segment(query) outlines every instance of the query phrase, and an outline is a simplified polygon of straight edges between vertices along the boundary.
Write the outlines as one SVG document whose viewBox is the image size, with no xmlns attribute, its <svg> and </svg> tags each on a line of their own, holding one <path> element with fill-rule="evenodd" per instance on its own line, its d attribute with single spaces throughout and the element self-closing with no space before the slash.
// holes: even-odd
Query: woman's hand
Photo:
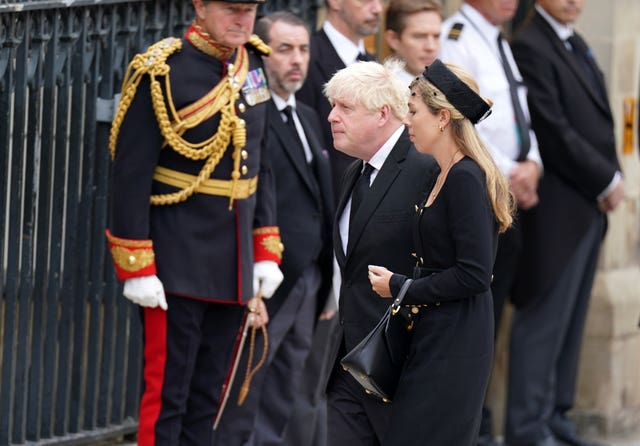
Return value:
<svg viewBox="0 0 640 446">
<path fill-rule="evenodd" d="M 382 297 L 392 297 L 389 285 L 390 279 L 393 273 L 386 268 L 381 266 L 369 265 L 368 268 L 368 277 L 372 286 L 373 290 Z"/>
</svg>

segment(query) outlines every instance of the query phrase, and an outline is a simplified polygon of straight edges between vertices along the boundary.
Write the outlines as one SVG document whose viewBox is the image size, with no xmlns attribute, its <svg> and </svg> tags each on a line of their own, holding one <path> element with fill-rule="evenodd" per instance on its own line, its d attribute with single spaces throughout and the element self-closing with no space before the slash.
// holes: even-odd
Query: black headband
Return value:
<svg viewBox="0 0 640 446">
<path fill-rule="evenodd" d="M 489 104 L 466 84 L 462 81 L 443 63 L 439 59 L 435 59 L 431 65 L 425 67 L 423 77 L 437 87 L 454 107 L 474 124 L 476 124 L 487 117 L 491 112 L 491 108 Z"/>
</svg>

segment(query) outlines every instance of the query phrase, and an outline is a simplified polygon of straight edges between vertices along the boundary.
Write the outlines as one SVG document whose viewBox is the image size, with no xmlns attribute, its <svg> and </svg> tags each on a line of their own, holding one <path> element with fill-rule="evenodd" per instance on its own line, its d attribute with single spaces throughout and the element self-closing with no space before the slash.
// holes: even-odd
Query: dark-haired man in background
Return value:
<svg viewBox="0 0 640 446">
<path fill-rule="evenodd" d="M 513 319 L 510 344 L 506 439 L 510 446 L 537 445 L 551 446 L 558 445 L 586 446 L 596 444 L 578 437 L 574 423 L 566 415 L 574 405 L 577 371 L 585 323 L 600 247 L 606 229 L 606 215 L 619 205 L 624 195 L 624 187 L 616 152 L 613 121 L 603 77 L 589 48 L 572 27 L 583 7 L 584 0 L 538 0 L 531 16 L 512 41 L 513 52 L 528 89 L 532 123 L 540 142 L 540 152 L 546 169 L 539 186 L 540 202 L 537 207 L 522 214 L 524 248 L 513 298 L 516 308 Z"/>
</svg>

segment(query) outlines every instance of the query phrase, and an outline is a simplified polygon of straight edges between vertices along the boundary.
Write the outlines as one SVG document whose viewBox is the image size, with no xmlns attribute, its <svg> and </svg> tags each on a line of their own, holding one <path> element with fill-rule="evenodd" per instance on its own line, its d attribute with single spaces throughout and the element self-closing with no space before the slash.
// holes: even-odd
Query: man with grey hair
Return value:
<svg viewBox="0 0 640 446">
<path fill-rule="evenodd" d="M 332 106 L 329 116 L 335 149 L 358 159 L 348 166 L 340 185 L 334 233 L 334 250 L 342 276 L 339 300 L 339 334 L 333 347 L 334 367 L 327 386 L 328 416 L 328 445 L 380 444 L 386 431 L 390 414 L 390 405 L 365 393 L 364 389 L 339 365 L 339 360 L 365 337 L 379 320 L 390 303 L 373 292 L 367 277 L 368 264 L 391 265 L 391 269 L 410 275 L 415 261 L 411 255 L 413 243 L 410 228 L 416 204 L 420 202 L 436 170 L 435 161 L 430 156 L 419 154 L 411 142 L 403 123 L 407 110 L 408 91 L 405 84 L 397 78 L 398 62 L 389 62 L 384 65 L 373 62 L 359 62 L 337 72 L 326 85 L 325 92 Z"/>
<path fill-rule="evenodd" d="M 335 191 L 344 171 L 354 159 L 341 152 L 333 149 L 330 127 L 326 119 L 330 111 L 330 104 L 322 93 L 323 86 L 335 72 L 356 62 L 363 60 L 370 61 L 375 60 L 374 56 L 366 51 L 363 38 L 378 33 L 383 9 L 383 0 L 326 0 L 326 19 L 321 29 L 312 35 L 310 50 L 311 59 L 309 75 L 304 85 L 296 95 L 298 99 L 315 109 L 320 116 L 325 140 L 330 148 L 329 152 L 332 169 Z"/>
</svg>

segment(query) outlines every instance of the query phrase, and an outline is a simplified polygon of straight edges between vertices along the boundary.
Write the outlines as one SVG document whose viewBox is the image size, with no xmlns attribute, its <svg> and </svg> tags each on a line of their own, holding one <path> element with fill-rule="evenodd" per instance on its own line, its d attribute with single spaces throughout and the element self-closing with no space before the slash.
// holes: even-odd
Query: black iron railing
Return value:
<svg viewBox="0 0 640 446">
<path fill-rule="evenodd" d="M 32 443 L 43 444 L 85 444 L 135 431 L 141 384 L 141 331 L 136 308 L 121 297 L 107 252 L 104 233 L 107 222 L 109 162 L 107 146 L 114 95 L 118 93 L 128 61 L 151 43 L 169 35 L 181 36 L 192 17 L 191 3 L 183 0 L 147 1 L 0 1 L 0 445 Z M 315 23 L 317 3 L 306 1 L 269 1 L 268 10 L 292 8 L 311 23 Z"/>
</svg>

